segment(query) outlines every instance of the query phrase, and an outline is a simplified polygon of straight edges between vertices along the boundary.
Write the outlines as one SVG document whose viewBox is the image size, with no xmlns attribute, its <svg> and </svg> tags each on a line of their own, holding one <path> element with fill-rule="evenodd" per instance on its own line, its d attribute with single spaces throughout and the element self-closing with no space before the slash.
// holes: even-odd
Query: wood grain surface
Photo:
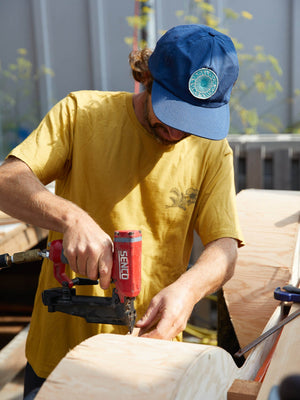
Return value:
<svg viewBox="0 0 300 400">
<path fill-rule="evenodd" d="M 15 218 L 12 217 L 7 214 L 6 214 L 0 210 L 0 225 L 4 225 L 18 223 L 21 222 Z"/>
<path fill-rule="evenodd" d="M 0 390 L 8 381 L 9 383 L 26 364 L 25 351 L 25 345 L 28 333 L 29 325 L 21 331 L 10 343 L 1 350 L 0 355 Z M 1 399 L 1 392 L 0 397 Z"/>
<path fill-rule="evenodd" d="M 218 347 L 194 344 L 133 337 L 129 335 L 124 336 L 108 334 L 100 334 L 85 341 L 76 347 L 63 359 L 45 382 L 35 400 L 65 400 L 66 394 L 74 400 L 84 399 L 127 400 L 175 400 L 192 399 L 223 400 L 227 399 L 227 391 L 236 376 L 237 368 L 229 354 Z"/>
<path fill-rule="evenodd" d="M 13 254 L 13 253 L 27 250 L 38 244 L 39 242 L 47 237 L 48 232 L 47 230 L 23 223 L 19 223 L 10 230 L 6 231 L 0 236 L 0 254 L 4 253 Z M 1 226 L 0 231 L 1 233 Z"/>
<path fill-rule="evenodd" d="M 241 191 L 237 197 L 238 211 L 243 232 L 245 237 L 246 245 L 239 250 L 238 260 L 234 276 L 224 287 L 224 295 L 239 342 L 242 348 L 260 335 L 278 305 L 278 301 L 274 300 L 273 295 L 274 289 L 289 282 L 293 274 L 299 230 L 300 206 L 300 192 L 261 190 L 249 190 Z"/>
</svg>

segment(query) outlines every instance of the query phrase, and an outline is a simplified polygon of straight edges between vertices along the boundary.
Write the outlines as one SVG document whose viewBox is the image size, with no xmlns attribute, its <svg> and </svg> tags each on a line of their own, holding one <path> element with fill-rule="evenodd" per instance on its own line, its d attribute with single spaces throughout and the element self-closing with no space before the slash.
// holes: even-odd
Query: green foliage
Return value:
<svg viewBox="0 0 300 400">
<path fill-rule="evenodd" d="M 4 68 L 0 60 L 0 139 L 2 139 L 2 147 L 8 147 L 3 149 L 2 152 L 8 150 L 24 138 L 25 133 L 33 129 L 37 124 L 39 120 L 39 107 L 34 101 L 34 94 L 38 80 L 44 75 L 48 75 L 53 76 L 54 74 L 51 69 L 44 66 L 38 71 L 34 71 L 32 63 L 28 58 L 27 49 L 21 48 L 17 50 L 15 62 Z M 17 137 L 21 134 L 21 138 Z"/>
<path fill-rule="evenodd" d="M 252 53 L 246 52 L 243 44 L 231 35 L 228 29 L 223 28 L 223 26 L 229 26 L 237 20 L 242 19 L 247 23 L 253 19 L 252 14 L 247 11 L 242 11 L 239 13 L 229 8 L 223 9 L 223 14 L 222 27 L 213 5 L 206 0 L 190 0 L 189 11 L 183 10 L 177 10 L 176 15 L 180 23 L 184 24 L 197 23 L 201 23 L 212 27 L 222 32 L 231 36 L 237 50 L 240 67 L 240 75 L 238 80 L 233 89 L 230 106 L 232 119 L 231 133 L 242 133 L 249 134 L 256 133 L 261 130 L 276 133 L 283 132 L 285 129 L 277 116 L 272 114 L 272 109 L 275 109 L 274 101 L 283 89 L 278 79 L 282 74 L 282 70 L 277 59 L 273 55 L 267 54 L 262 46 L 254 46 Z M 137 29 L 145 29 L 149 16 L 149 12 L 155 12 L 151 9 L 139 17 L 132 19 L 128 18 L 128 23 Z M 267 109 L 259 110 L 248 104 L 253 104 L 253 99 L 264 99 L 264 103 Z M 300 129 L 300 123 L 288 128 L 290 132 L 298 132 Z M 296 96 L 300 96 L 300 90 L 297 90 L 293 99 L 287 99 L 287 101 L 294 101 Z M 147 43 L 141 41 L 139 48 L 147 47 Z M 132 46 L 132 42 L 127 39 L 127 43 Z M 146 0 L 139 0 L 147 4 Z M 281 100 L 280 103 L 285 102 Z"/>
<path fill-rule="evenodd" d="M 134 35 L 139 33 L 145 29 L 149 20 L 149 15 L 154 13 L 154 9 L 151 7 L 147 6 L 148 0 L 138 0 L 139 4 L 139 13 L 140 15 L 131 16 L 127 16 L 126 19 L 129 26 L 133 28 L 134 34 Z M 147 43 L 144 38 L 139 38 L 141 39 L 138 39 L 137 47 L 140 49 L 147 47 Z M 132 37 L 125 37 L 124 39 L 125 43 L 131 47 L 134 47 L 134 36 Z"/>
</svg>

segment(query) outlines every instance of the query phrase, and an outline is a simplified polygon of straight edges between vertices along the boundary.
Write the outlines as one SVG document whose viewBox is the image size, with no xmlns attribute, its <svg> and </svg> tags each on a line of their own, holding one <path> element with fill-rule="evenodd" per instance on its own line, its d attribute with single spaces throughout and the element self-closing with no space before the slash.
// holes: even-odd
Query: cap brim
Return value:
<svg viewBox="0 0 300 400">
<path fill-rule="evenodd" d="M 153 110 L 156 116 L 160 121 L 169 126 L 187 133 L 213 140 L 220 140 L 225 138 L 229 131 L 230 120 L 229 103 L 217 108 L 200 107 L 183 101 L 179 98 L 175 96 L 155 81 L 154 80 L 152 88 L 152 104 Z"/>
</svg>

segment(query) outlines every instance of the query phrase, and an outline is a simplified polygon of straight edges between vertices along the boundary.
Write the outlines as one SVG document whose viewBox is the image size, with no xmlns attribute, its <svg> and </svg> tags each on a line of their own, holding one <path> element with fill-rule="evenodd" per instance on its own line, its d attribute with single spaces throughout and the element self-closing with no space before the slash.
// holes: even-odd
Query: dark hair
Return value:
<svg viewBox="0 0 300 400">
<path fill-rule="evenodd" d="M 153 51 L 148 48 L 144 48 L 146 49 L 133 51 L 129 55 L 129 62 L 131 69 L 132 75 L 135 80 L 143 85 L 147 91 L 147 92 L 151 93 L 153 78 L 149 69 L 148 64 L 148 60 Z"/>
</svg>

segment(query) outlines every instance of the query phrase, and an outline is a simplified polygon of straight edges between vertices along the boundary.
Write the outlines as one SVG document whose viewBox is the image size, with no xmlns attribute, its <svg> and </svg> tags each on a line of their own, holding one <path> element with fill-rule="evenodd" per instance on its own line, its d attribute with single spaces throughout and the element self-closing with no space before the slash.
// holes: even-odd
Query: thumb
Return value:
<svg viewBox="0 0 300 400">
<path fill-rule="evenodd" d="M 159 311 L 160 305 L 159 303 L 155 304 L 154 304 L 151 302 L 146 312 L 142 318 L 138 321 L 137 320 L 136 326 L 142 328 L 147 326 L 149 328 L 157 323 L 159 319 Z"/>
</svg>

